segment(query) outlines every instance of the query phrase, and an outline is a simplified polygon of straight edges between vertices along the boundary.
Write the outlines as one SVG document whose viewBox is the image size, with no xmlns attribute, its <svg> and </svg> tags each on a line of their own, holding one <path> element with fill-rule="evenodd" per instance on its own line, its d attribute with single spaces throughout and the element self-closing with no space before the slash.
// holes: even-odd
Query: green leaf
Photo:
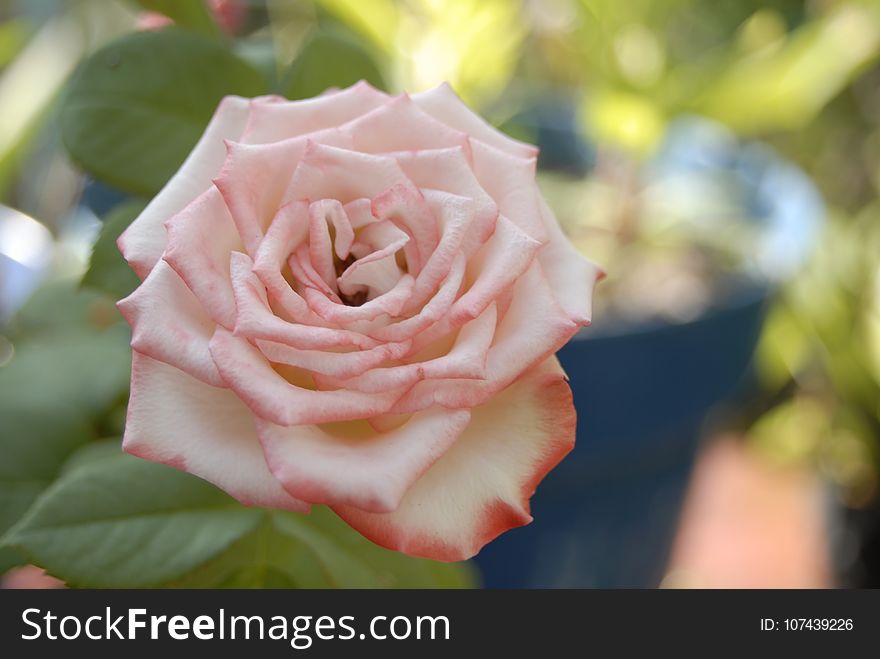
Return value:
<svg viewBox="0 0 880 659">
<path fill-rule="evenodd" d="M 395 39 L 400 20 L 399 16 L 400 12 L 398 7 L 393 0 L 374 0 L 367 2 L 360 0 L 318 0 L 318 5 L 334 13 L 340 20 L 366 37 L 385 51 L 392 52 L 395 48 Z"/>
<path fill-rule="evenodd" d="M 15 567 L 26 564 L 26 559 L 18 552 L 10 548 L 0 549 L 0 575 Z"/>
<path fill-rule="evenodd" d="M 95 177 L 125 191 L 147 195 L 155 194 L 177 169 L 196 143 L 221 99 L 226 95 L 256 96 L 266 92 L 266 83 L 259 72 L 236 56 L 220 42 L 175 29 L 156 32 L 142 32 L 129 35 L 101 49 L 84 61 L 70 82 L 60 115 L 62 138 L 73 159 Z"/>
<path fill-rule="evenodd" d="M 163 585 L 180 588 L 206 587 L 227 588 L 324 588 L 332 585 L 325 575 L 315 555 L 307 548 L 278 533 L 273 523 L 273 514 L 266 511 L 259 527 L 229 547 L 227 551 L 185 576 Z"/>
<path fill-rule="evenodd" d="M 116 245 L 117 238 L 140 213 L 146 205 L 141 201 L 124 203 L 111 211 L 104 222 L 98 238 L 94 246 L 89 267 L 82 280 L 82 286 L 102 291 L 117 299 L 125 297 L 139 285 L 140 281 L 122 256 Z"/>
<path fill-rule="evenodd" d="M 309 516 L 278 512 L 274 523 L 280 533 L 299 542 L 311 550 L 320 562 L 330 585 L 337 587 L 383 587 L 406 588 L 412 587 L 459 588 L 472 586 L 475 581 L 475 573 L 468 563 L 451 564 L 411 557 L 379 547 L 354 531 L 327 507 L 315 506 Z"/>
<path fill-rule="evenodd" d="M 65 463 L 61 471 L 61 475 L 68 475 L 81 468 L 87 467 L 103 460 L 113 459 L 119 457 L 122 453 L 121 440 L 118 438 L 104 439 L 91 442 L 83 446 L 72 455 Z"/>
<path fill-rule="evenodd" d="M 159 13 L 166 16 L 174 21 L 175 25 L 210 36 L 221 36 L 221 31 L 203 0 L 137 0 L 138 4 L 147 10 Z"/>
<path fill-rule="evenodd" d="M 10 387 L 14 382 L 7 376 L 9 365 L 0 370 L 0 456 L 0 535 L 12 526 L 28 509 L 41 492 L 48 486 L 69 454 L 93 436 L 82 411 L 74 405 L 11 394 Z M 22 562 L 15 552 L 0 549 L 0 575 L 9 568 Z M 13 361 L 20 359 L 18 355 Z"/>
<path fill-rule="evenodd" d="M 347 534 L 342 538 L 348 549 L 370 563 L 388 587 L 401 588 L 474 588 L 479 582 L 478 573 L 474 565 L 468 562 L 450 563 L 404 556 L 376 545 L 359 534 Z M 333 514 L 334 519 L 340 524 L 344 523 Z"/>
<path fill-rule="evenodd" d="M 379 547 L 358 534 L 326 507 L 315 505 L 309 515 L 280 511 L 268 511 L 259 528 L 197 571 L 169 585 L 177 587 L 222 587 L 376 588 L 405 587 L 462 588 L 475 584 L 474 573 L 468 563 L 450 564 L 414 558 Z"/>
<path fill-rule="evenodd" d="M 0 405 L 7 409 L 17 407 L 34 407 L 49 415 L 56 406 L 73 406 L 84 413 L 97 415 L 103 412 L 127 391 L 130 373 L 130 334 L 126 326 L 115 325 L 98 334 L 75 333 L 68 336 L 58 336 L 46 341 L 36 340 L 16 345 L 16 353 L 10 362 L 0 370 Z"/>
<path fill-rule="evenodd" d="M 5 68 L 20 52 L 24 48 L 33 29 L 27 20 L 20 18 L 7 18 L 0 26 L 0 69 Z"/>
<path fill-rule="evenodd" d="M 128 386 L 130 367 L 130 353 L 126 328 L 117 326 L 104 332 L 92 334 L 78 333 L 54 336 L 51 340 L 15 343 L 15 355 L 0 371 L 0 514 L 0 535 L 24 514 L 38 496 L 54 479 L 71 453 L 95 437 L 94 422 L 111 404 L 124 396 Z M 0 558 L 0 567 L 9 565 L 9 554 Z"/>
<path fill-rule="evenodd" d="M 294 99 L 308 98 L 321 93 L 332 87 L 345 87 L 363 79 L 383 90 L 386 86 L 381 71 L 370 51 L 353 37 L 341 31 L 321 31 L 310 39 L 297 56 L 282 83 L 282 92 L 287 98 Z"/>
<path fill-rule="evenodd" d="M 3 539 L 4 546 L 17 548 L 33 562 L 73 585 L 100 587 L 170 586 L 175 587 L 465 587 L 473 584 L 472 572 L 467 564 L 447 564 L 409 557 L 377 547 L 355 532 L 327 508 L 316 506 L 310 515 L 245 508 L 209 484 L 193 476 L 120 453 L 117 440 L 90 444 L 72 457 L 59 480 L 46 491 L 19 524 Z"/>
<path fill-rule="evenodd" d="M 36 504 L 4 540 L 4 544 L 18 548 L 34 562 L 73 585 L 100 587 L 142 587 L 164 582 L 183 575 L 210 560 L 259 526 L 263 515 L 259 510 L 245 508 L 206 482 L 165 466 L 120 454 L 115 457 L 95 460 L 69 471 L 46 491 Z"/>
<path fill-rule="evenodd" d="M 57 406 L 49 412 L 35 405 L 14 409 L 4 403 L 2 411 L 4 421 L 0 436 L 3 458 L 0 469 L 0 529 L 4 530 L 17 520 L 41 491 L 48 485 L 58 472 L 66 459 L 73 451 L 92 438 L 91 429 L 75 408 Z"/>
<path fill-rule="evenodd" d="M 102 331 L 112 325 L 124 321 L 115 306 L 114 300 L 103 293 L 95 290 L 80 288 L 74 280 L 64 280 L 46 284 L 35 291 L 11 320 L 9 328 L 13 342 L 20 340 L 31 342 L 36 340 L 47 341 L 59 336 L 68 336 L 74 333 L 94 333 Z"/>
</svg>

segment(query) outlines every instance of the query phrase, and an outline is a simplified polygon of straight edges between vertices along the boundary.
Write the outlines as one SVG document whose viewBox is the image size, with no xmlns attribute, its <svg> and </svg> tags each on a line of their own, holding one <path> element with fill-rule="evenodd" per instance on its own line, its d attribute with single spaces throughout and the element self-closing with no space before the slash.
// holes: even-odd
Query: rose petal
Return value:
<svg viewBox="0 0 880 659">
<path fill-rule="evenodd" d="M 308 247 L 310 263 L 319 277 L 332 289 L 334 293 L 338 293 L 336 268 L 334 258 L 334 251 L 323 203 L 312 203 L 309 207 L 309 238 Z"/>
<path fill-rule="evenodd" d="M 291 495 L 315 503 L 350 505 L 363 510 L 379 513 L 394 511 L 409 487 L 447 451 L 468 424 L 471 413 L 464 411 L 431 410 L 412 417 L 406 424 L 391 432 L 378 435 L 369 429 L 360 436 L 345 437 L 310 426 L 283 427 L 258 420 L 258 430 L 270 469 Z"/>
<path fill-rule="evenodd" d="M 328 198 L 337 200 L 344 204 L 365 197 L 372 199 L 395 184 L 410 184 L 394 158 L 370 154 L 309 142 L 305 152 L 290 181 L 284 198 L 285 202 L 298 199 L 317 200 Z"/>
<path fill-rule="evenodd" d="M 393 154 L 403 171 L 417 187 L 426 192 L 430 189 L 440 190 L 470 199 L 474 205 L 474 216 L 470 230 L 464 238 L 460 248 L 469 259 L 493 233 L 499 212 L 497 205 L 481 186 L 474 174 L 465 152 L 461 147 L 456 148 L 398 152 Z"/>
<path fill-rule="evenodd" d="M 294 171 L 303 157 L 309 143 L 319 143 L 344 148 L 352 145 L 349 137 L 336 129 L 328 129 L 317 133 L 273 143 L 257 145 L 226 141 L 227 157 L 219 174 L 213 181 L 226 201 L 248 253 L 254 256 L 267 227 L 279 208 Z"/>
<path fill-rule="evenodd" d="M 356 244 L 360 244 L 373 252 L 377 252 L 393 245 L 400 250 L 400 244 L 410 241 L 409 235 L 390 220 L 380 220 L 371 215 L 373 221 L 365 225 L 358 235 Z M 371 252 L 368 252 L 358 257 L 363 259 Z"/>
<path fill-rule="evenodd" d="M 347 378 L 356 376 L 389 360 L 399 359 L 409 348 L 410 342 L 382 344 L 367 350 L 353 350 L 346 352 L 340 352 L 325 350 L 303 350 L 273 341 L 258 340 L 256 344 L 267 359 L 275 363 L 285 364 L 332 377 Z"/>
<path fill-rule="evenodd" d="M 425 262 L 416 279 L 412 294 L 403 312 L 415 313 L 434 292 L 447 275 L 457 254 L 462 253 L 461 246 L 474 218 L 474 204 L 470 199 L 434 190 L 424 190 L 423 194 L 439 225 L 441 235 L 436 247 Z"/>
<path fill-rule="evenodd" d="M 548 228 L 549 240 L 540 250 L 537 257 L 556 300 L 574 322 L 584 326 L 591 322 L 593 289 L 596 282 L 606 275 L 604 271 L 595 264 L 580 254 L 563 233 L 559 224 L 545 200 L 541 196 L 540 201 L 544 219 Z"/>
<path fill-rule="evenodd" d="M 530 522 L 529 500 L 539 482 L 574 447 L 576 418 L 570 390 L 558 361 L 551 356 L 490 402 L 471 410 L 471 423 L 449 450 L 410 487 L 394 512 L 381 514 L 367 512 L 353 505 L 332 505 L 342 519 L 375 543 L 407 554 L 445 561 L 456 561 L 471 558 L 485 545 L 504 531 Z"/>
<path fill-rule="evenodd" d="M 435 216 L 420 190 L 410 182 L 406 181 L 392 186 L 373 198 L 372 207 L 373 215 L 381 220 L 391 220 L 408 234 L 413 240 L 405 249 L 409 273 L 417 275 L 437 246 L 440 234 Z"/>
<path fill-rule="evenodd" d="M 354 238 L 354 229 L 344 207 L 337 199 L 324 199 L 313 203 L 310 207 L 310 212 L 324 217 L 325 221 L 330 223 L 333 227 L 335 232 L 334 251 L 337 257 L 344 260 L 348 257 Z"/>
<path fill-rule="evenodd" d="M 225 159 L 226 152 L 223 139 L 237 139 L 243 131 L 251 102 L 244 98 L 229 96 L 222 100 L 201 138 L 180 168 L 137 218 L 131 223 L 118 240 L 119 249 L 138 276 L 144 279 L 163 254 L 167 243 L 167 237 L 164 222 L 177 213 L 211 186 L 212 179 L 216 176 Z"/>
<path fill-rule="evenodd" d="M 494 234 L 468 266 L 475 279 L 471 286 L 455 303 L 449 314 L 448 319 L 452 327 L 459 327 L 461 323 L 476 317 L 494 300 L 517 281 L 522 274 L 527 271 L 541 246 L 502 215 L 498 220 Z"/>
<path fill-rule="evenodd" d="M 282 271 L 289 255 L 303 243 L 308 235 L 308 203 L 301 201 L 295 201 L 284 205 L 279 209 L 257 251 L 252 270 L 265 287 L 269 297 L 295 322 L 319 326 L 325 325 L 326 321 L 315 314 L 306 301 L 288 282 L 283 276 Z"/>
<path fill-rule="evenodd" d="M 340 125 L 388 101 L 390 97 L 362 81 L 343 90 L 309 99 L 278 103 L 255 103 L 253 107 L 244 132 L 244 140 L 250 143 L 269 143 L 318 131 L 323 129 Z"/>
<path fill-rule="evenodd" d="M 217 188 L 211 187 L 166 223 L 169 239 L 164 258 L 186 283 L 216 323 L 232 328 L 235 317 L 235 306 L 229 281 L 229 253 L 241 247 L 240 239 L 223 198 Z"/>
<path fill-rule="evenodd" d="M 304 295 L 311 308 L 320 316 L 331 323 L 337 324 L 354 331 L 358 331 L 354 325 L 364 322 L 374 321 L 384 316 L 395 317 L 399 315 L 405 303 L 411 296 L 414 280 L 410 275 L 404 274 L 390 290 L 379 295 L 358 306 L 350 306 L 336 302 L 314 289 L 308 288 L 304 290 Z"/>
<path fill-rule="evenodd" d="M 337 280 L 339 290 L 346 295 L 352 295 L 361 290 L 366 290 L 368 294 L 367 299 L 370 300 L 387 292 L 396 286 L 403 274 L 397 263 L 396 255 L 399 250 L 404 248 L 410 240 L 408 235 L 391 222 L 386 220 L 371 224 L 362 230 L 359 241 L 370 245 L 375 251 L 360 258 L 350 265 Z"/>
<path fill-rule="evenodd" d="M 223 386 L 223 382 L 207 348 L 216 325 L 207 315 L 196 298 L 179 276 L 164 260 L 160 260 L 140 286 L 126 298 L 116 304 L 132 328 L 132 348 L 154 359 L 171 365 L 213 386 Z"/>
<path fill-rule="evenodd" d="M 345 212 L 353 229 L 356 230 L 378 221 L 372 214 L 372 203 L 370 199 L 365 197 L 355 199 L 347 203 L 343 206 Z"/>
<path fill-rule="evenodd" d="M 483 142 L 512 155 L 525 158 L 537 157 L 538 151 L 537 147 L 511 138 L 490 125 L 463 102 L 448 83 L 444 82 L 432 89 L 412 95 L 412 100 L 421 108 L 443 123 L 466 133 L 474 140 Z"/>
<path fill-rule="evenodd" d="M 361 419 L 386 412 L 404 392 L 400 391 L 384 392 L 380 394 L 369 394 L 342 390 L 322 391 L 303 388 L 290 383 L 275 371 L 262 353 L 246 339 L 237 337 L 219 326 L 210 343 L 211 354 L 225 382 L 251 409 L 257 416 L 278 425 L 284 426 L 323 423 Z"/>
<path fill-rule="evenodd" d="M 301 244 L 294 252 L 288 260 L 288 264 L 295 279 L 304 290 L 303 295 L 310 289 L 314 289 L 333 301 L 342 304 L 336 289 L 329 284 L 315 269 L 311 261 L 310 249 L 307 244 Z"/>
<path fill-rule="evenodd" d="M 497 204 L 501 214 L 505 215 L 527 234 L 539 242 L 545 242 L 547 238 L 547 229 L 543 221 L 539 202 L 540 192 L 535 182 L 536 158 L 529 159 L 513 156 L 485 144 L 478 142 L 473 145 L 474 172 L 481 185 Z"/>
<path fill-rule="evenodd" d="M 392 409 L 390 413 L 409 413 L 425 409 L 436 404 L 450 408 L 467 408 L 484 403 L 515 380 L 524 372 L 554 353 L 571 338 L 579 328 L 556 302 L 538 263 L 536 261 L 516 283 L 511 304 L 496 330 L 494 343 L 488 352 L 485 379 L 466 379 L 434 380 L 417 383 Z"/>
<path fill-rule="evenodd" d="M 370 337 L 380 341 L 399 342 L 410 339 L 432 325 L 448 313 L 454 303 L 462 284 L 465 271 L 465 259 L 463 254 L 459 254 L 454 261 L 449 273 L 437 292 L 422 308 L 417 314 L 402 321 L 384 326 L 369 332 Z"/>
<path fill-rule="evenodd" d="M 452 147 L 457 146 L 468 151 L 469 147 L 468 135 L 462 131 L 453 129 L 424 111 L 405 94 L 396 97 L 340 127 L 353 140 L 355 149 L 367 153 L 382 153 L 403 150 L 416 150 Z"/>
<path fill-rule="evenodd" d="M 341 348 L 347 346 L 356 346 L 363 349 L 374 348 L 378 342 L 361 334 L 344 329 L 308 325 L 286 321 L 274 314 L 269 306 L 266 290 L 253 271 L 253 263 L 247 255 L 234 251 L 231 255 L 231 277 L 237 311 L 235 326 L 236 336 L 273 341 L 286 344 L 296 348 L 309 350 L 314 349 Z"/>
<path fill-rule="evenodd" d="M 310 505 L 290 496 L 273 477 L 266 464 L 250 410 L 230 391 L 206 385 L 178 370 L 134 351 L 133 355 L 131 397 L 129 402 L 123 447 L 128 453 L 153 461 L 160 462 L 191 473 L 213 483 L 246 505 L 263 506 L 307 512 Z"/>
<path fill-rule="evenodd" d="M 451 350 L 447 353 L 428 360 L 394 366 L 374 368 L 354 377 L 344 379 L 337 377 L 316 377 L 316 381 L 323 386 L 330 386 L 371 393 L 410 387 L 419 381 L 443 378 L 482 379 L 486 377 L 486 367 L 487 355 L 495 333 L 496 325 L 496 309 L 493 303 L 479 316 L 462 327 Z"/>
</svg>

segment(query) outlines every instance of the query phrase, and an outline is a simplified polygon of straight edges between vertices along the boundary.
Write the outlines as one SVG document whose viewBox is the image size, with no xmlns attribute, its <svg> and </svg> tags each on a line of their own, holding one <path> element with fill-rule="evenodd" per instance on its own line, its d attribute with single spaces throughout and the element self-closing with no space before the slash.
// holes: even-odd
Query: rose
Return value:
<svg viewBox="0 0 880 659">
<path fill-rule="evenodd" d="M 311 503 L 328 505 L 350 525 L 381 546 L 445 561 L 465 559 L 504 530 L 530 522 L 529 500 L 541 478 L 574 446 L 575 416 L 569 385 L 553 353 L 590 320 L 591 289 L 599 271 L 569 245 L 535 185 L 536 148 L 505 137 L 476 116 L 445 85 L 417 95 L 390 97 L 363 83 L 298 103 L 274 97 L 224 99 L 203 136 L 178 173 L 120 237 L 119 249 L 144 282 L 118 305 L 133 328 L 133 371 L 124 447 L 130 453 L 181 468 L 216 484 L 245 504 L 306 511 Z"/>
</svg>

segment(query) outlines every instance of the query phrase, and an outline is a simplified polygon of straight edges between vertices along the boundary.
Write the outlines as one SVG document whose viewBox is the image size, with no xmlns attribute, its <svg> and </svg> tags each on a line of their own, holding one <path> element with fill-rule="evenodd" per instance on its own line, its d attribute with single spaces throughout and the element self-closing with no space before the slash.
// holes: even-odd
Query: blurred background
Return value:
<svg viewBox="0 0 880 659">
<path fill-rule="evenodd" d="M 447 80 L 474 109 L 511 135 L 540 145 L 539 184 L 575 245 L 609 272 L 596 291 L 595 325 L 561 354 L 575 391 L 580 421 L 578 451 L 535 505 L 548 507 L 547 519 L 490 546 L 478 560 L 487 585 L 727 587 L 880 587 L 880 234 L 880 2 L 873 0 L 311 0 L 209 0 L 207 28 L 180 7 L 201 3 L 121 0 L 0 0 L 0 370 L 33 368 L 19 357 L 32 342 L 52 347 L 114 333 L 118 318 L 112 301 L 129 287 L 132 276 L 121 266 L 112 280 L 83 277 L 106 215 L 128 218 L 150 192 L 88 168 L 88 146 L 97 136 L 63 134 L 64 85 L 82 59 L 125 33 L 181 28 L 216 32 L 230 50 L 264 75 L 271 88 L 297 99 L 364 78 L 389 92 L 417 91 Z M 89 398 L 106 437 L 117 433 L 124 416 L 126 373 L 115 388 L 104 372 L 101 392 Z M 18 569 L 5 577 L 11 586 L 33 576 Z M 528 568 L 513 559 L 524 552 L 538 556 Z M 51 360 L 51 368 L 77 370 L 79 363 Z"/>
</svg>

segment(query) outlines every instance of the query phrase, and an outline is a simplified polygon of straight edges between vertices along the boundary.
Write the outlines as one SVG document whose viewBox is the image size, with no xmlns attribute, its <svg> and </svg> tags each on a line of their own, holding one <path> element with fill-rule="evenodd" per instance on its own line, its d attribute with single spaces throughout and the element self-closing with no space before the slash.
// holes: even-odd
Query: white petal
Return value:
<svg viewBox="0 0 880 659">
<path fill-rule="evenodd" d="M 130 295 L 118 303 L 118 307 L 132 327 L 132 347 L 143 354 L 176 367 L 206 383 L 216 386 L 223 386 L 223 382 L 210 354 L 208 345 L 216 325 L 203 309 L 197 299 L 179 276 L 164 260 L 160 260 L 141 285 Z"/>
<path fill-rule="evenodd" d="M 555 357 L 551 357 L 487 403 L 471 410 L 471 423 L 449 450 L 417 481 L 411 486 L 394 512 L 382 513 L 366 512 L 355 505 L 336 505 L 332 508 L 350 525 L 377 544 L 412 555 L 446 561 L 457 561 L 472 557 L 487 543 L 504 531 L 530 522 L 529 500 L 541 480 L 574 447 L 576 416 L 569 387 Z"/>
<path fill-rule="evenodd" d="M 161 257 L 166 247 L 167 239 L 164 223 L 210 187 L 226 157 L 225 139 L 238 139 L 243 131 L 251 103 L 245 98 L 229 96 L 222 100 L 201 138 L 179 170 L 119 238 L 118 245 L 124 256 L 136 273 L 143 279 Z"/>
<path fill-rule="evenodd" d="M 267 465 L 257 435 L 253 416 L 246 406 L 229 390 L 209 386 L 170 366 L 154 360 L 135 351 L 133 355 L 131 398 L 129 402 L 123 447 L 127 452 L 149 460 L 164 463 L 210 481 L 246 505 L 274 507 L 304 512 L 309 510 L 308 504 L 289 495 L 272 475 Z"/>
<path fill-rule="evenodd" d="M 283 427 L 264 422 L 258 422 L 258 431 L 272 472 L 293 496 L 315 503 L 355 506 L 360 509 L 376 512 L 388 512 L 395 509 L 408 488 L 453 444 L 469 421 L 471 415 L 466 411 L 432 410 L 412 417 L 406 424 L 393 431 L 378 434 L 367 427 L 364 432 L 349 437 L 310 426 Z"/>
<path fill-rule="evenodd" d="M 412 95 L 412 100 L 427 112 L 447 125 L 469 134 L 473 140 L 481 141 L 514 156 L 529 158 L 537 156 L 538 151 L 537 147 L 511 138 L 493 127 L 464 104 L 448 83 L 443 83 L 435 88 Z"/>
</svg>

